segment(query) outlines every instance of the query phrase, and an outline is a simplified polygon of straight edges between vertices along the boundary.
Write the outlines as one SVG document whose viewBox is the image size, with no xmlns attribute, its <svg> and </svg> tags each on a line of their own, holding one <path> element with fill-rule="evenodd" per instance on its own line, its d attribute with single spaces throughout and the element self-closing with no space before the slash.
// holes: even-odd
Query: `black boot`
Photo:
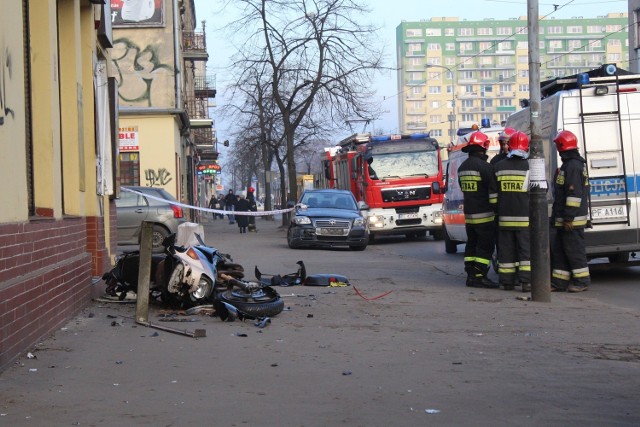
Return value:
<svg viewBox="0 0 640 427">
<path fill-rule="evenodd" d="M 474 282 L 477 285 L 474 287 L 479 287 L 492 289 L 495 288 L 499 288 L 499 285 L 491 280 L 485 276 L 481 276 L 479 277 L 475 277 Z"/>
</svg>

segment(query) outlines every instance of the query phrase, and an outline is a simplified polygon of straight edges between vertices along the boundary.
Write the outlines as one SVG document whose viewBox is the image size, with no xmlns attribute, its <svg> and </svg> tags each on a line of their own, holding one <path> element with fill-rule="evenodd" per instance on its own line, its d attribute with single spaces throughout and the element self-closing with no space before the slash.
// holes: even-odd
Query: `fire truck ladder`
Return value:
<svg viewBox="0 0 640 427">
<path fill-rule="evenodd" d="M 579 85 L 580 117 L 584 148 L 584 157 L 588 166 L 588 159 L 589 151 L 587 143 L 587 134 L 585 131 L 585 118 L 597 116 L 599 117 L 606 116 L 614 116 L 617 118 L 620 144 L 617 151 L 620 153 L 622 162 L 622 175 L 613 175 L 611 178 L 619 179 L 623 183 L 625 196 L 623 201 L 619 203 L 626 206 L 626 221 L 607 221 L 606 224 L 625 223 L 630 226 L 630 204 L 626 174 L 626 165 L 623 138 L 623 132 L 620 107 L 621 103 L 620 96 L 620 84 L 618 74 L 615 75 L 616 95 L 616 110 L 611 111 L 589 112 L 584 112 L 583 103 L 583 85 Z M 588 204 L 589 218 L 592 219 L 592 211 L 591 192 L 589 189 Z M 597 85 L 584 85 L 587 87 L 592 87 Z"/>
</svg>

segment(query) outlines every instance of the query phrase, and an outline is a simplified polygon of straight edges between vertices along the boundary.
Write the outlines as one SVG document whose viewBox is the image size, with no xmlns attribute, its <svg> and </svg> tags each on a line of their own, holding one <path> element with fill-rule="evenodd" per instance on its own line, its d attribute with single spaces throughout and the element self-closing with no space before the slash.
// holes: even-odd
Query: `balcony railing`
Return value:
<svg viewBox="0 0 640 427">
<path fill-rule="evenodd" d="M 216 94 L 216 85 L 215 76 L 209 76 L 205 75 L 203 76 L 196 76 L 194 79 L 194 93 L 196 97 L 201 98 L 215 98 Z"/>
<path fill-rule="evenodd" d="M 198 98 L 191 98 L 189 97 L 184 100 L 185 107 L 190 119 L 198 119 L 209 118 L 209 113 L 208 109 L 209 105 L 206 99 Z"/>
<path fill-rule="evenodd" d="M 216 130 L 209 128 L 200 128 L 198 129 L 192 129 L 191 131 L 193 138 L 194 143 L 198 146 L 209 146 L 215 148 L 217 144 Z"/>
<path fill-rule="evenodd" d="M 185 31 L 182 33 L 183 51 L 183 55 L 185 59 L 196 60 L 201 60 L 208 61 L 208 54 L 206 48 L 206 38 L 204 32 L 193 32 Z"/>
</svg>

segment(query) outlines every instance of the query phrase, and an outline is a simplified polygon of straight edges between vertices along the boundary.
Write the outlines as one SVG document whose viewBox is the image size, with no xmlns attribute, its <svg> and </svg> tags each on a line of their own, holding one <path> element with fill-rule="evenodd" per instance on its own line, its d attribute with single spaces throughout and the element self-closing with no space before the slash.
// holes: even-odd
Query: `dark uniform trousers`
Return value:
<svg viewBox="0 0 640 427">
<path fill-rule="evenodd" d="M 500 283 L 509 285 L 530 284 L 531 280 L 530 245 L 530 232 L 528 227 L 522 230 L 510 230 L 500 229 L 498 234 L 499 278 Z"/>
<path fill-rule="evenodd" d="M 575 228 L 569 231 L 562 228 L 556 228 L 555 232 L 555 236 L 552 243 L 552 283 L 556 289 L 566 290 L 571 281 L 577 285 L 586 286 L 590 285 L 590 277 L 585 250 L 584 235 L 584 228 Z"/>
<path fill-rule="evenodd" d="M 495 222 L 492 218 L 491 221 L 478 224 L 466 224 L 467 242 L 464 255 L 465 272 L 470 276 L 477 277 L 486 276 L 489 270 L 490 262 L 493 254 L 496 238 L 496 226 Z"/>
</svg>

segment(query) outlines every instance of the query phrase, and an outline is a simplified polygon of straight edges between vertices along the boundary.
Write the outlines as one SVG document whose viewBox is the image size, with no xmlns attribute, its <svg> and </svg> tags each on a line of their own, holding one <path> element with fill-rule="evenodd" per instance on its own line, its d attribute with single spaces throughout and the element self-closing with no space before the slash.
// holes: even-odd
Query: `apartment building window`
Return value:
<svg viewBox="0 0 640 427">
<path fill-rule="evenodd" d="M 527 64 L 528 62 L 528 56 L 521 55 L 517 57 L 518 64 Z"/>
<path fill-rule="evenodd" d="M 547 27 L 547 33 L 550 34 L 559 34 L 563 33 L 563 27 L 561 26 L 551 26 Z"/>
<path fill-rule="evenodd" d="M 498 44 L 498 49 L 501 50 L 511 50 L 512 48 L 512 42 L 510 41 L 504 41 Z"/>
<path fill-rule="evenodd" d="M 446 57 L 445 60 L 445 64 L 448 65 L 455 65 L 456 63 L 456 59 L 453 57 Z"/>
<path fill-rule="evenodd" d="M 529 70 L 520 70 L 519 73 L 519 77 L 524 78 L 528 78 L 529 76 Z"/>
<path fill-rule="evenodd" d="M 455 51 L 455 43 L 446 43 L 445 46 L 445 50 L 448 51 Z"/>
<path fill-rule="evenodd" d="M 479 50 L 483 52 L 492 49 L 494 45 L 492 42 L 480 42 L 479 45 Z"/>
<path fill-rule="evenodd" d="M 480 78 L 485 79 L 489 79 L 493 78 L 493 71 L 487 70 L 484 70 L 480 71 Z"/>
<path fill-rule="evenodd" d="M 410 53 L 417 52 L 422 50 L 422 44 L 420 43 L 409 43 L 407 48 Z"/>
<path fill-rule="evenodd" d="M 499 85 L 499 91 L 502 92 L 507 92 L 512 91 L 512 85 L 510 84 L 503 84 Z"/>
<path fill-rule="evenodd" d="M 512 106 L 512 99 L 505 98 L 501 98 L 499 101 L 499 105 L 502 106 Z"/>
<path fill-rule="evenodd" d="M 429 118 L 430 123 L 435 124 L 433 123 L 438 123 L 442 122 L 442 116 L 440 115 L 430 115 Z"/>
<path fill-rule="evenodd" d="M 493 90 L 493 86 L 491 85 L 481 85 L 480 87 L 481 93 L 488 92 L 492 92 Z"/>
<path fill-rule="evenodd" d="M 561 50 L 563 46 L 563 44 L 561 40 L 550 40 L 549 42 L 549 46 L 548 50 L 552 52 Z"/>
<path fill-rule="evenodd" d="M 524 26 L 522 27 L 518 27 L 516 28 L 516 32 L 519 34 L 528 34 L 528 27 Z M 542 29 L 542 27 L 539 28 Z"/>
<path fill-rule="evenodd" d="M 607 33 L 611 33 L 620 31 L 622 28 L 622 26 L 620 25 L 607 25 L 605 30 Z"/>
<path fill-rule="evenodd" d="M 435 130 L 430 130 L 429 133 L 431 137 L 441 137 L 443 133 L 441 129 L 433 129 Z"/>
<path fill-rule="evenodd" d="M 474 90 L 474 86 L 472 85 L 465 85 L 464 87 L 464 91 L 467 93 L 472 93 Z"/>
<path fill-rule="evenodd" d="M 465 79 L 473 79 L 474 77 L 474 72 L 470 71 L 463 71 L 462 74 L 462 78 Z"/>
<path fill-rule="evenodd" d="M 473 100 L 465 99 L 463 100 L 462 101 L 462 107 L 467 108 L 469 108 L 473 107 Z"/>
<path fill-rule="evenodd" d="M 489 56 L 481 56 L 479 59 L 480 64 L 483 65 L 493 66 L 493 57 Z"/>
<path fill-rule="evenodd" d="M 582 55 L 578 55 L 572 54 L 573 55 L 568 55 L 567 59 L 570 64 L 574 64 L 578 63 L 582 61 Z"/>
<path fill-rule="evenodd" d="M 422 30 L 423 29 L 407 29 L 406 32 L 406 37 L 421 37 L 423 33 Z"/>
<path fill-rule="evenodd" d="M 513 60 L 511 56 L 499 56 L 497 59 L 497 63 L 501 65 L 508 65 L 512 64 Z"/>
<path fill-rule="evenodd" d="M 513 31 L 512 27 L 498 27 L 496 30 L 496 34 L 499 35 L 510 35 L 514 32 Z"/>
<path fill-rule="evenodd" d="M 599 39 L 595 40 L 590 40 L 589 43 L 589 47 L 592 48 L 601 48 L 602 46 L 602 41 Z"/>
<path fill-rule="evenodd" d="M 510 113 L 502 113 L 499 115 L 501 123 L 502 122 L 506 122 L 506 121 L 510 115 Z"/>
<path fill-rule="evenodd" d="M 430 104 L 432 109 L 436 109 L 440 108 L 440 101 L 431 101 L 431 103 Z"/>
<path fill-rule="evenodd" d="M 517 44 L 517 49 L 528 49 L 528 42 L 524 41 L 518 41 Z"/>
<path fill-rule="evenodd" d="M 441 80 L 443 72 L 429 72 L 428 75 L 428 79 L 431 80 Z"/>
<path fill-rule="evenodd" d="M 592 54 L 590 57 L 590 62 L 595 62 L 593 63 L 600 62 L 604 62 L 605 56 L 602 54 Z"/>
<path fill-rule="evenodd" d="M 410 80 L 413 81 L 421 81 L 422 79 L 422 72 L 411 72 L 410 74 L 409 72 Z"/>
<path fill-rule="evenodd" d="M 422 60 L 421 58 L 417 58 L 413 57 L 414 58 L 409 58 L 409 64 L 412 66 L 422 66 Z"/>
<path fill-rule="evenodd" d="M 454 36 L 455 34 L 455 32 L 453 28 L 446 28 L 445 31 L 445 36 Z"/>
<path fill-rule="evenodd" d="M 441 45 L 438 43 L 430 43 L 427 45 L 427 49 L 431 51 L 437 50 L 441 50 Z"/>
<path fill-rule="evenodd" d="M 472 122 L 476 121 L 476 115 L 474 114 L 462 114 L 462 121 L 468 122 Z"/>
<path fill-rule="evenodd" d="M 621 60 L 621 54 L 619 53 L 611 53 L 607 55 L 608 59 L 608 62 L 617 62 Z"/>
<path fill-rule="evenodd" d="M 429 86 L 429 93 L 432 94 L 440 94 L 441 92 L 441 87 L 439 86 Z"/>
<path fill-rule="evenodd" d="M 426 63 L 430 65 L 439 65 L 441 61 L 439 57 L 435 57 L 431 58 L 427 58 L 427 59 Z"/>
<path fill-rule="evenodd" d="M 485 108 L 486 107 L 493 107 L 493 99 L 482 99 L 481 102 L 481 107 Z"/>
<path fill-rule="evenodd" d="M 583 27 L 581 26 L 568 26 L 567 29 L 567 33 L 577 34 L 583 32 Z"/>
<path fill-rule="evenodd" d="M 527 84 L 520 84 L 518 90 L 521 92 L 528 92 L 529 90 L 529 85 Z"/>
<path fill-rule="evenodd" d="M 477 33 L 477 35 L 493 35 L 493 29 L 491 28 L 478 28 Z"/>
<path fill-rule="evenodd" d="M 441 36 L 442 34 L 442 30 L 438 28 L 429 28 L 425 29 L 425 35 L 428 36 Z"/>
<path fill-rule="evenodd" d="M 607 47 L 617 47 L 621 46 L 621 41 L 616 39 L 611 39 L 607 41 Z"/>
<path fill-rule="evenodd" d="M 584 46 L 581 40 L 569 40 L 568 42 L 568 46 L 569 50 L 577 50 L 583 48 Z"/>
<path fill-rule="evenodd" d="M 471 51 L 473 48 L 473 43 L 469 42 L 463 42 L 459 43 L 459 51 L 462 52 Z"/>
<path fill-rule="evenodd" d="M 418 86 L 414 86 L 412 87 L 411 88 L 411 94 L 417 96 L 422 95 L 422 87 Z"/>
<path fill-rule="evenodd" d="M 473 28 L 459 28 L 458 31 L 458 35 L 461 36 L 473 36 L 474 34 Z"/>
<path fill-rule="evenodd" d="M 592 26 L 587 26 L 587 33 L 594 34 L 603 32 L 602 31 L 602 26 L 598 25 L 590 25 Z"/>
<path fill-rule="evenodd" d="M 421 110 L 423 107 L 423 102 L 421 101 L 413 101 L 412 104 L 412 108 L 415 110 L 413 111 Z"/>
<path fill-rule="evenodd" d="M 446 92 L 449 94 L 451 94 L 453 91 L 454 90 L 452 85 L 447 85 L 446 88 Z"/>
</svg>

